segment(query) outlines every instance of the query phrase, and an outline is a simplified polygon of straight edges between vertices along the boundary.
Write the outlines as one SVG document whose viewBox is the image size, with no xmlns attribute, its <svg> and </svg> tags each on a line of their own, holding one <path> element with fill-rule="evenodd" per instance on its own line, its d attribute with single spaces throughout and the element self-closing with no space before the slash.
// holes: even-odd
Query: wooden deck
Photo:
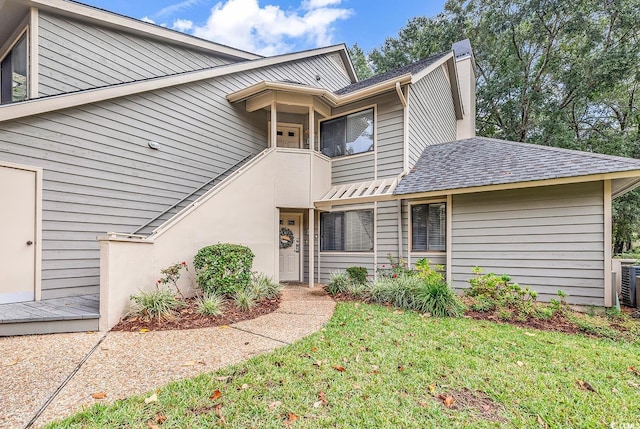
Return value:
<svg viewBox="0 0 640 429">
<path fill-rule="evenodd" d="M 53 333 L 62 332 L 73 332 L 89 330 L 97 330 L 99 315 L 99 294 L 93 294 L 71 297 L 50 299 L 38 301 L 4 304 L 0 304 L 0 336 Z"/>
</svg>

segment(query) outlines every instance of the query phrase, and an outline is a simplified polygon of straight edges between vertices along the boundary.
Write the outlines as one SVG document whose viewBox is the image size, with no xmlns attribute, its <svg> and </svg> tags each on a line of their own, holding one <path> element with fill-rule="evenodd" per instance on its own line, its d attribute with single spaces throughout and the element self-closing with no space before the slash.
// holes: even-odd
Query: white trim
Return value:
<svg viewBox="0 0 640 429">
<path fill-rule="evenodd" d="M 449 60 L 454 60 L 454 52 L 450 51 L 449 53 L 438 60 L 432 64 L 420 71 L 416 73 L 412 76 L 411 83 L 414 84 L 438 68 Z"/>
<path fill-rule="evenodd" d="M 308 209 L 308 235 L 309 239 L 308 246 L 309 250 L 308 261 L 308 272 L 309 288 L 314 288 L 315 262 L 315 252 L 314 254 L 315 246 L 315 209 L 311 208 L 312 209 Z"/>
<path fill-rule="evenodd" d="M 68 16 L 73 14 L 76 18 L 80 16 L 84 20 L 120 29 L 128 32 L 142 34 L 147 37 L 158 38 L 179 44 L 183 44 L 223 55 L 252 60 L 262 58 L 258 55 L 202 39 L 156 25 L 79 3 L 62 0 L 30 0 L 30 4 L 39 6 L 43 10 Z"/>
<path fill-rule="evenodd" d="M 604 196 L 603 200 L 604 208 L 604 234 L 603 238 L 604 242 L 604 303 L 605 307 L 610 307 L 613 305 L 612 284 L 612 205 L 611 184 L 611 180 L 604 180 Z"/>
<path fill-rule="evenodd" d="M 43 169 L 40 167 L 31 166 L 6 162 L 0 160 L 0 168 L 9 168 L 27 171 L 35 173 L 35 214 L 34 237 L 34 297 L 35 301 L 41 300 L 42 266 L 42 203 L 43 173 Z"/>
<path fill-rule="evenodd" d="M 369 156 L 374 156 L 374 151 L 366 151 L 368 152 L 363 152 L 355 154 L 344 155 L 339 157 L 331 158 L 329 159 L 332 161 L 340 161 L 345 159 L 349 159 L 349 160 L 360 157 Z"/>
<path fill-rule="evenodd" d="M 28 56 L 28 91 L 29 93 L 28 98 L 37 98 L 39 95 L 39 14 L 38 9 L 32 7 L 30 10 L 30 18 L 28 47 L 29 51 Z"/>
<path fill-rule="evenodd" d="M 148 79 L 137 82 L 118 84 L 103 88 L 90 89 L 77 92 L 58 95 L 39 99 L 4 105 L 0 109 L 0 122 L 19 118 L 83 105 L 170 87 L 209 79 L 226 75 L 298 60 L 329 53 L 345 49 L 342 45 L 274 57 L 264 58 L 200 70 Z"/>
<path fill-rule="evenodd" d="M 373 225 L 374 229 L 373 234 L 373 256 L 374 278 L 375 281 L 377 279 L 377 275 L 378 245 L 378 224 L 377 222 L 378 218 L 377 214 L 378 208 L 377 202 L 374 202 L 373 221 Z"/>
<path fill-rule="evenodd" d="M 403 111 L 403 172 L 404 176 L 409 172 L 410 168 L 409 163 L 409 147 L 410 129 L 409 125 L 410 109 L 410 95 L 411 93 L 410 88 L 407 84 L 405 91 L 406 91 L 405 97 L 407 104 Z"/>
</svg>

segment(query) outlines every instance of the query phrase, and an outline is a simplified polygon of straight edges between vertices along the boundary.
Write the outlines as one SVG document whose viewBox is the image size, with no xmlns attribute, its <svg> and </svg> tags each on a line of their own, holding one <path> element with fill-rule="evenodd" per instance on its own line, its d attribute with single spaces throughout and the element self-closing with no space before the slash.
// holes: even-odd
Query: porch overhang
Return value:
<svg viewBox="0 0 640 429">
<path fill-rule="evenodd" d="M 315 201 L 315 206 L 319 208 L 328 207 L 335 205 L 355 204 L 398 199 L 393 193 L 399 181 L 398 177 L 354 183 L 332 186 L 320 199 Z"/>
</svg>

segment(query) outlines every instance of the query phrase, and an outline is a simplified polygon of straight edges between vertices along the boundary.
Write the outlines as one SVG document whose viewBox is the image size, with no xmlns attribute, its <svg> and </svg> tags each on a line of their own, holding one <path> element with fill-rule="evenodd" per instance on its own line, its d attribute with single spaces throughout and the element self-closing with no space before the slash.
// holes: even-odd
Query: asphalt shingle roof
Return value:
<svg viewBox="0 0 640 429">
<path fill-rule="evenodd" d="M 335 94 L 340 95 L 346 94 L 396 78 L 405 74 L 415 74 L 434 63 L 446 55 L 450 53 L 450 51 L 433 55 L 427 58 L 408 65 L 372 77 L 347 86 L 335 91 Z"/>
<path fill-rule="evenodd" d="M 429 146 L 425 149 L 415 166 L 400 182 L 393 193 L 397 195 L 468 188 L 472 187 L 572 177 L 596 174 L 640 170 L 640 160 L 517 142 L 479 137 Z"/>
</svg>

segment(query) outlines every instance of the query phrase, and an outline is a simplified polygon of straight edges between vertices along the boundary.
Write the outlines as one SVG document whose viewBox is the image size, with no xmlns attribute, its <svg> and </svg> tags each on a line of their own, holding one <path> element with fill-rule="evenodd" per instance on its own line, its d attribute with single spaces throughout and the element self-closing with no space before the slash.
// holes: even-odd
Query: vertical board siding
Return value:
<svg viewBox="0 0 640 429">
<path fill-rule="evenodd" d="M 173 45 L 104 27 L 100 27 L 63 17 L 41 12 L 39 18 L 39 82 L 40 96 L 51 95 L 131 81 L 218 66 L 232 62 L 230 58 L 176 45 Z"/>
<path fill-rule="evenodd" d="M 409 138 L 409 168 L 413 167 L 425 148 L 430 145 L 456 140 L 456 129 L 457 125 L 450 84 L 441 66 L 416 83 L 410 86 L 409 103 L 409 125 L 410 129 Z"/>
<path fill-rule="evenodd" d="M 519 284 L 529 286 L 539 293 L 540 299 L 547 301 L 556 296 L 558 289 L 568 293 L 568 303 L 604 305 L 604 214 L 602 182 L 588 183 L 492 192 L 453 196 L 452 255 L 453 287 L 458 288 L 468 287 L 472 267 L 481 266 L 485 272 L 508 273 Z"/>
<path fill-rule="evenodd" d="M 264 111 L 247 113 L 243 104 L 231 105 L 225 98 L 227 94 L 262 80 L 294 79 L 309 85 L 317 85 L 315 74 L 324 75 L 323 84 L 338 88 L 346 85 L 348 78 L 334 71 L 337 67 L 331 59 L 315 57 L 305 60 L 173 87 L 40 115 L 0 123 L 0 161 L 43 167 L 43 242 L 42 299 L 99 292 L 99 245 L 95 238 L 109 232 L 132 232 L 212 178 L 224 172 L 248 155 L 255 154 L 267 147 L 267 116 Z M 159 142 L 160 150 L 153 150 L 148 147 L 149 141 Z"/>
</svg>

